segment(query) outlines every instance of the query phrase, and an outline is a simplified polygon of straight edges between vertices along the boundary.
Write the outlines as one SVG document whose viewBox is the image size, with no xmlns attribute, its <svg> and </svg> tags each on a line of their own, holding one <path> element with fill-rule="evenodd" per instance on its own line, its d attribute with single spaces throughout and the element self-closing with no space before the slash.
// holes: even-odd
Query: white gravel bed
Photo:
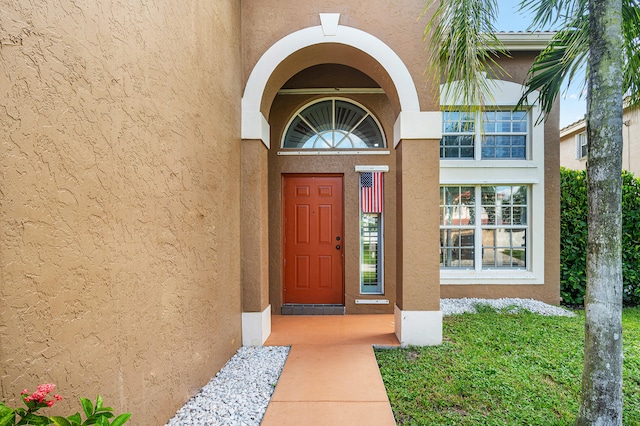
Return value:
<svg viewBox="0 0 640 426">
<path fill-rule="evenodd" d="M 242 347 L 237 352 L 214 378 L 183 406 L 165 426 L 210 426 L 217 425 L 258 426 L 263 417 L 289 352 L 289 347 Z M 479 304 L 489 305 L 500 311 L 515 313 L 522 309 L 538 314 L 550 316 L 575 316 L 572 312 L 561 307 L 549 305 L 532 299 L 507 298 L 494 300 L 490 299 L 462 298 L 464 299 L 441 299 L 441 309 L 443 316 L 476 312 L 475 306 Z"/>
<path fill-rule="evenodd" d="M 564 308 L 547 304 L 543 302 L 532 299 L 511 298 L 495 299 L 463 298 L 461 299 L 441 299 L 441 309 L 443 316 L 467 313 L 467 312 L 474 313 L 476 312 L 475 306 L 479 304 L 482 305 L 488 305 L 498 310 L 503 310 L 509 313 L 516 313 L 523 309 L 538 314 L 548 316 L 555 316 L 574 317 L 574 313 Z"/>
<path fill-rule="evenodd" d="M 274 347 L 242 347 L 227 363 L 216 376 L 181 408 L 166 426 L 183 426 L 236 425 L 240 426 L 251 425 L 259 425 L 263 417 L 289 352 L 289 347 Z"/>
</svg>

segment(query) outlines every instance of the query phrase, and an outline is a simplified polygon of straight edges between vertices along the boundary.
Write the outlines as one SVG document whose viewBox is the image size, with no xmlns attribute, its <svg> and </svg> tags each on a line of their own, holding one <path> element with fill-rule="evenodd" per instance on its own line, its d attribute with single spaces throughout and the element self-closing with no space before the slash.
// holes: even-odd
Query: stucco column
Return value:
<svg viewBox="0 0 640 426">
<path fill-rule="evenodd" d="M 431 345 L 440 344 L 442 340 L 442 315 L 440 309 L 439 231 L 439 141 L 431 139 L 402 139 L 397 146 L 397 180 L 398 184 L 397 197 L 397 292 L 395 312 L 396 335 L 403 346 L 410 345 Z"/>
<path fill-rule="evenodd" d="M 241 233 L 242 305 L 242 337 L 244 346 L 261 346 L 267 338 L 271 331 L 271 309 L 269 305 L 268 268 L 268 174 L 267 159 L 268 149 L 261 140 L 242 140 Z"/>
</svg>

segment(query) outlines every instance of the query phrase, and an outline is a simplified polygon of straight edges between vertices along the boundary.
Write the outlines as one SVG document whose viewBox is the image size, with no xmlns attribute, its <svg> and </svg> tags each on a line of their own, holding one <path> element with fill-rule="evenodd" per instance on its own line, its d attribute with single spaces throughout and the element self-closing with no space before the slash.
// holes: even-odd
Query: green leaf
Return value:
<svg viewBox="0 0 640 426">
<path fill-rule="evenodd" d="M 48 417 L 38 415 L 31 413 L 27 413 L 27 415 L 21 419 L 18 425 L 28 425 L 43 426 L 47 426 L 51 424 L 51 423 Z"/>
<path fill-rule="evenodd" d="M 111 424 L 111 426 L 120 426 L 127 422 L 131 416 L 131 413 L 124 413 L 115 418 Z"/>
<path fill-rule="evenodd" d="M 102 416 L 100 416 L 99 418 L 98 416 L 96 423 L 94 423 L 98 426 L 109 426 L 109 421 L 106 417 Z"/>
<path fill-rule="evenodd" d="M 11 409 L 3 404 L 0 404 L 0 426 L 6 426 L 13 425 L 15 422 L 15 411 Z"/>
<path fill-rule="evenodd" d="M 99 395 L 97 395 L 95 407 L 96 412 L 102 409 L 103 405 L 103 398 Z"/>
<path fill-rule="evenodd" d="M 74 426 L 70 421 L 63 417 L 57 416 L 53 416 L 49 418 L 53 423 L 54 425 L 59 426 Z"/>
<path fill-rule="evenodd" d="M 423 12 L 424 15 L 430 7 L 437 6 L 424 31 L 424 40 L 428 40 L 430 50 L 433 54 L 430 59 L 430 72 L 436 81 L 444 81 L 442 96 L 446 99 L 449 109 L 455 105 L 468 105 L 472 110 L 479 110 L 482 106 L 493 102 L 493 80 L 507 75 L 506 71 L 497 63 L 496 58 L 507 53 L 496 35 L 495 25 L 497 14 L 497 2 L 493 0 L 443 0 L 439 1 L 429 0 Z"/>
<path fill-rule="evenodd" d="M 80 415 L 77 411 L 75 414 L 67 417 L 68 420 L 73 423 L 74 426 L 76 425 L 80 425 L 82 422 L 82 420 Z"/>
<path fill-rule="evenodd" d="M 91 417 L 94 413 L 93 405 L 89 399 L 80 397 L 80 399 L 82 407 L 86 416 L 87 417 Z"/>
</svg>

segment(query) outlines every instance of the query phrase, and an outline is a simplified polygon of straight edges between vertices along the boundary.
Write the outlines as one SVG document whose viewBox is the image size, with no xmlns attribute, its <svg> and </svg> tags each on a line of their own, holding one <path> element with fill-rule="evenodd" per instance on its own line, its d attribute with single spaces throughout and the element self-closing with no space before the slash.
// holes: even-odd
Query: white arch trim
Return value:
<svg viewBox="0 0 640 426">
<path fill-rule="evenodd" d="M 325 32 L 321 25 L 303 29 L 290 34 L 279 40 L 266 51 L 258 61 L 252 71 L 247 82 L 242 100 L 242 139 L 260 139 L 269 147 L 269 126 L 267 121 L 260 111 L 260 106 L 268 80 L 279 64 L 292 54 L 306 47 L 323 43 L 337 43 L 351 46 L 368 54 L 378 61 L 389 74 L 396 88 L 399 97 L 401 112 L 418 113 L 420 109 L 417 91 L 412 78 L 406 66 L 395 52 L 387 45 L 379 39 L 369 33 L 350 27 L 338 25 L 335 35 L 330 35 L 334 31 Z"/>
<path fill-rule="evenodd" d="M 519 83 L 495 79 L 487 79 L 489 92 L 484 94 L 485 99 L 493 105 L 502 106 L 515 106 L 523 95 L 527 88 Z M 453 93 L 459 93 L 458 87 L 462 84 L 459 80 L 454 82 L 440 85 L 440 104 L 444 106 L 451 105 L 463 105 L 462 98 L 458 98 L 454 97 Z M 534 90 L 526 99 L 529 106 L 537 106 L 537 101 L 539 97 L 539 92 Z"/>
</svg>

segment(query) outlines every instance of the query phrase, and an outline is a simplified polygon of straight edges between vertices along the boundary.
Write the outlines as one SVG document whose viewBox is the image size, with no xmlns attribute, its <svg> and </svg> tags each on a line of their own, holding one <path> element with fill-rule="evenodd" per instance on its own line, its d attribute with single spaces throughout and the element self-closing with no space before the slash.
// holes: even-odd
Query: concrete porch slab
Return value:
<svg viewBox="0 0 640 426">
<path fill-rule="evenodd" d="M 273 316 L 272 318 L 272 332 L 265 345 L 291 346 L 290 352 L 270 403 L 260 425 L 266 426 L 307 425 L 360 425 L 387 426 L 396 425 L 373 350 L 372 345 L 399 346 L 399 342 L 394 333 L 394 315 L 303 316 Z"/>
</svg>

